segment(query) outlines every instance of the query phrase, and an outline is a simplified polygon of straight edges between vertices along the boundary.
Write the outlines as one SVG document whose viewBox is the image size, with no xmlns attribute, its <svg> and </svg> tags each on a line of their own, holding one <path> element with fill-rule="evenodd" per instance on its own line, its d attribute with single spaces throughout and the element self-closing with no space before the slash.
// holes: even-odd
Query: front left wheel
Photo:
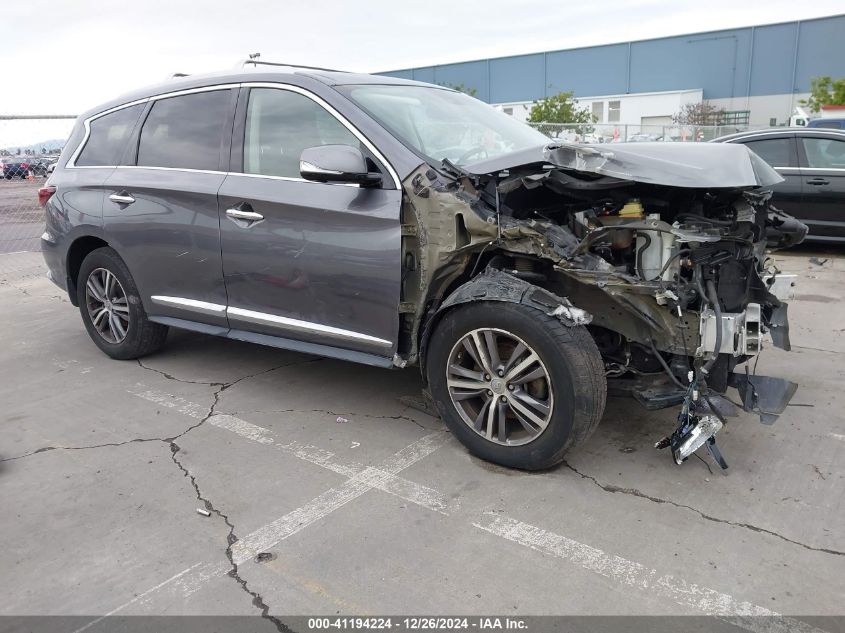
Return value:
<svg viewBox="0 0 845 633">
<path fill-rule="evenodd" d="M 446 313 L 437 325 L 428 345 L 426 372 L 434 403 L 441 417 L 453 433 L 472 453 L 485 460 L 509 467 L 531 470 L 547 468 L 561 462 L 567 450 L 584 442 L 592 433 L 602 416 L 606 398 L 606 384 L 603 364 L 596 345 L 586 328 L 566 326 L 558 319 L 532 307 L 502 302 L 477 302 L 459 306 Z"/>
<path fill-rule="evenodd" d="M 77 299 L 81 315 L 86 328 L 94 343 L 105 353 L 113 358 L 123 360 L 137 358 L 155 352 L 163 346 L 168 330 L 166 326 L 152 322 L 147 317 L 134 281 L 125 263 L 112 248 L 104 247 L 92 251 L 83 261 L 77 281 Z"/>
</svg>

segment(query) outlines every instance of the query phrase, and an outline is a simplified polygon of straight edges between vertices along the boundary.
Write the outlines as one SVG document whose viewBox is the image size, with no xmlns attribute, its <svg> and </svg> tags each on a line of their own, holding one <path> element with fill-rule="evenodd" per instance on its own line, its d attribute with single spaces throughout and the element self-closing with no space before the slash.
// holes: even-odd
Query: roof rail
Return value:
<svg viewBox="0 0 845 633">
<path fill-rule="evenodd" d="M 179 78 L 191 76 L 187 73 L 176 72 L 171 75 L 171 78 Z"/>
<path fill-rule="evenodd" d="M 268 66 L 285 67 L 319 71 L 332 72 L 351 72 L 342 70 L 319 67 L 297 64 L 263 61 L 256 59 L 246 59 L 241 64 L 241 68 L 251 64 L 255 66 L 263 65 L 264 66 Z"/>
</svg>

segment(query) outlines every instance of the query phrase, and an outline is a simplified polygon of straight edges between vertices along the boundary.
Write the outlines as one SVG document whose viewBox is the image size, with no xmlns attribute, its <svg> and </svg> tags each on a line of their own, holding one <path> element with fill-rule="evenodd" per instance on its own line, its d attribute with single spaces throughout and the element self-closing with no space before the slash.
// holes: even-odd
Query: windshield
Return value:
<svg viewBox="0 0 845 633">
<path fill-rule="evenodd" d="M 523 123 L 470 96 L 457 92 L 420 86 L 394 85 L 356 85 L 344 87 L 342 91 L 357 104 L 408 145 L 438 164 L 445 159 L 457 165 L 466 165 L 512 152 L 548 144 L 550 139 Z"/>
</svg>

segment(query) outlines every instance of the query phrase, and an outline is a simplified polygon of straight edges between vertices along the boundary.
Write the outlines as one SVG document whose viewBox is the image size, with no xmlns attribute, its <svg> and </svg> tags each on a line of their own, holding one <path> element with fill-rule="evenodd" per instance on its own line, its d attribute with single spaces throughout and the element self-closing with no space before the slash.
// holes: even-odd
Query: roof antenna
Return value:
<svg viewBox="0 0 845 633">
<path fill-rule="evenodd" d="M 248 58 L 251 60 L 255 61 L 259 59 L 261 54 L 260 52 L 255 52 L 257 53 L 252 53 L 248 55 Z"/>
</svg>

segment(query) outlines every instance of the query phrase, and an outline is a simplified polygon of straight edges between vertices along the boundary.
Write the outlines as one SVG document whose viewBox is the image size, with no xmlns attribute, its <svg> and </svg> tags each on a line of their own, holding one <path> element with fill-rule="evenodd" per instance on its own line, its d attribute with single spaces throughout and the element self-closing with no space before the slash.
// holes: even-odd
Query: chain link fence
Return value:
<svg viewBox="0 0 845 633">
<path fill-rule="evenodd" d="M 569 142 L 586 143 L 641 142 L 651 141 L 682 142 L 708 141 L 724 135 L 755 129 L 763 129 L 769 126 L 731 125 L 710 126 L 698 125 L 650 125 L 628 124 L 571 124 L 549 123 L 530 123 L 528 124 L 551 138 Z"/>
<path fill-rule="evenodd" d="M 4 256 L 25 251 L 38 251 L 40 247 L 39 238 L 44 229 L 43 210 L 38 202 L 38 189 L 44 185 L 72 128 L 75 116 L 69 115 L 41 116 L 21 115 L 0 115 L 0 273 L 6 273 L 14 258 Z"/>
</svg>

